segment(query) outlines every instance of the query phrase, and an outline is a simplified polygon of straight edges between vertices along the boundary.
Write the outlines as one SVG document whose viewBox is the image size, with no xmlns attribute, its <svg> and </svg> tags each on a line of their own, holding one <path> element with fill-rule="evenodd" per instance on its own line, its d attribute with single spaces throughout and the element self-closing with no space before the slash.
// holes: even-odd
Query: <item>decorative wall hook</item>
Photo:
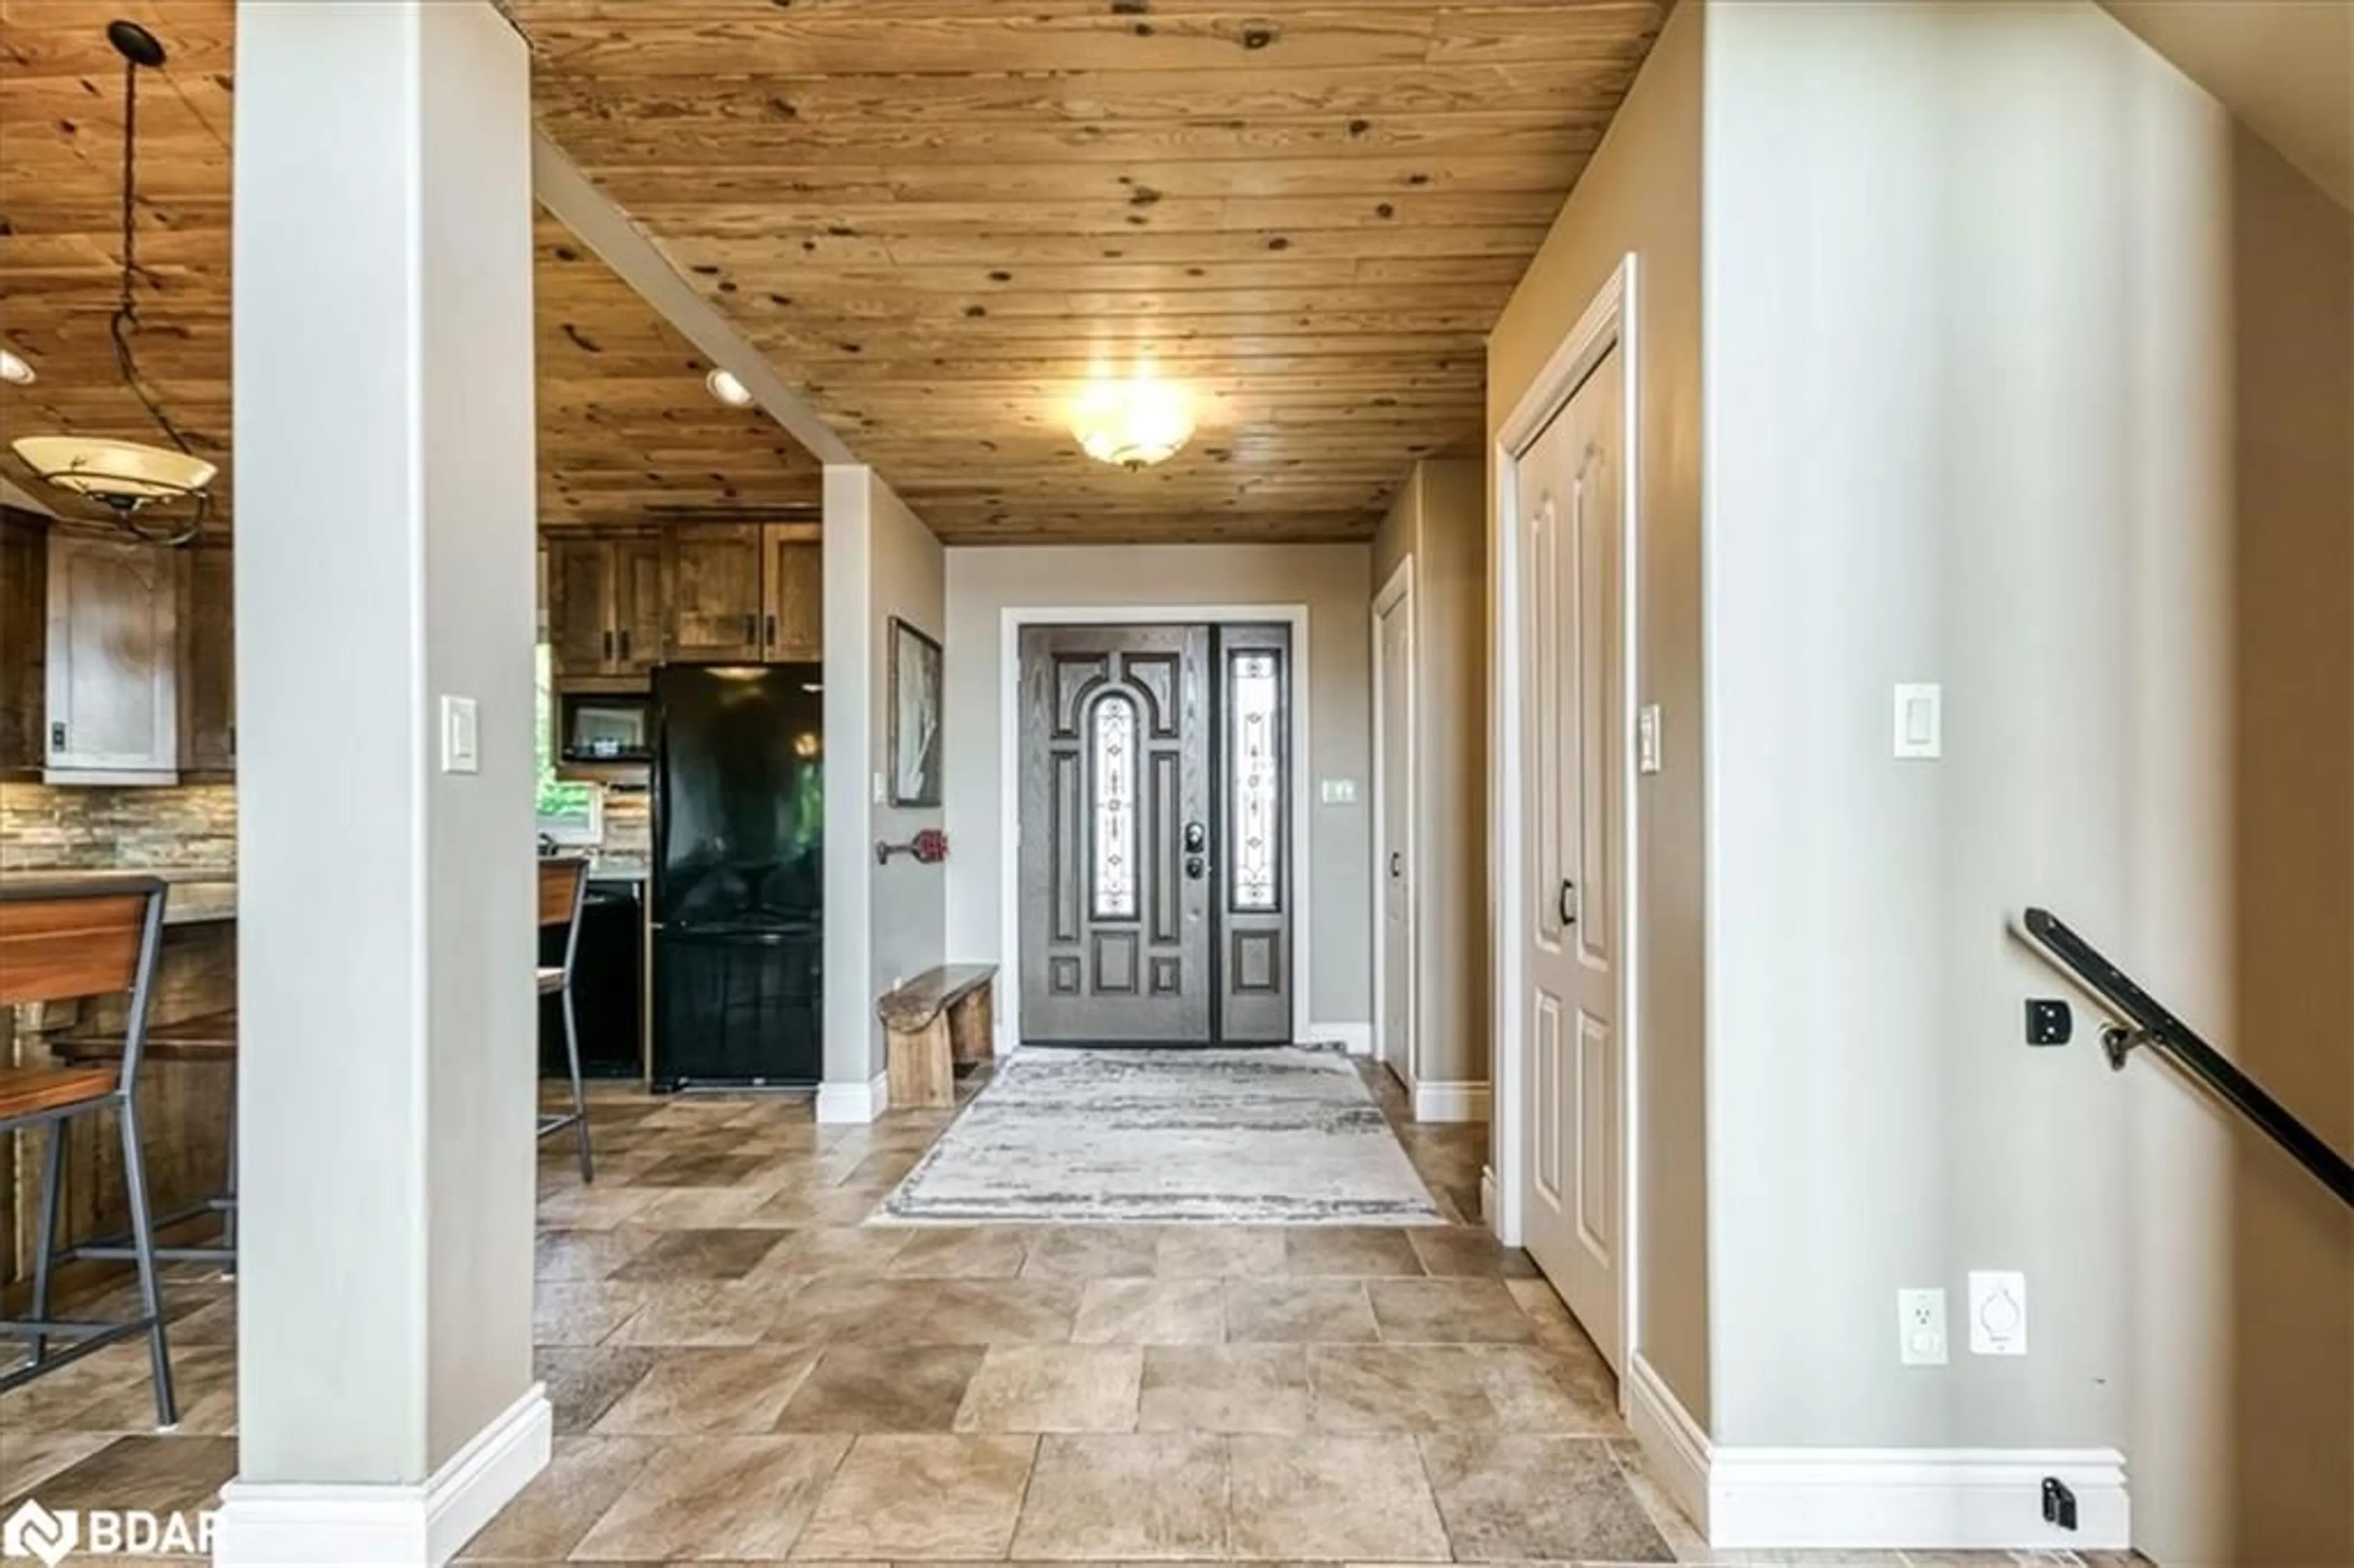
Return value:
<svg viewBox="0 0 2354 1568">
<path fill-rule="evenodd" d="M 943 831 L 928 829 L 918 832 L 909 842 L 898 843 L 878 841 L 875 846 L 875 856 L 878 865 L 887 865 L 893 858 L 903 854 L 911 856 L 921 864 L 933 864 L 944 861 L 948 855 L 948 840 Z"/>
</svg>

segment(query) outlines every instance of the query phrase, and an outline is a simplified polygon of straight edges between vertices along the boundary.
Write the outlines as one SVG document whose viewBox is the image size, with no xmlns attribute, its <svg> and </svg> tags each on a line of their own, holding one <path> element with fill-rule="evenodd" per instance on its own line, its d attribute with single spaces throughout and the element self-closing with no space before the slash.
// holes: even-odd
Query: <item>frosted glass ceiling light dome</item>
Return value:
<svg viewBox="0 0 2354 1568">
<path fill-rule="evenodd" d="M 0 381 L 12 385 L 26 386 L 33 384 L 38 377 L 31 365 L 13 350 L 0 346 Z"/>
<path fill-rule="evenodd" d="M 731 408 L 747 408 L 754 401 L 753 395 L 735 375 L 724 368 L 715 368 L 706 376 L 706 388 L 716 399 Z"/>
<path fill-rule="evenodd" d="M 1135 470 L 1166 461 L 1184 446 L 1195 430 L 1190 399 L 1181 387 L 1156 380 L 1141 371 L 1127 380 L 1104 380 L 1092 383 L 1081 393 L 1073 415 L 1072 429 L 1083 450 L 1098 461 Z"/>
</svg>

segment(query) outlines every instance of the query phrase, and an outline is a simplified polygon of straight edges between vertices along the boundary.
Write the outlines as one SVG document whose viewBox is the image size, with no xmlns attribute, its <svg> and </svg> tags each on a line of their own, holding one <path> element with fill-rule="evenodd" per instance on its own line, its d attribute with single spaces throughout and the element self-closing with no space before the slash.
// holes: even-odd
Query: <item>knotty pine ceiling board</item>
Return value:
<svg viewBox="0 0 2354 1568">
<path fill-rule="evenodd" d="M 35 497 L 71 509 L 4 450 L 18 434 L 60 432 L 161 441 L 164 438 L 117 375 L 107 327 L 118 293 L 122 62 L 102 37 L 105 21 L 122 15 L 151 27 L 170 53 L 164 74 L 142 79 L 137 357 L 143 374 L 199 454 L 222 465 L 215 515 L 226 526 L 231 503 L 229 292 L 233 5 L 224 0 L 0 0 L 0 334 L 39 371 L 34 387 L 0 386 L 0 470 Z M 562 226 L 542 212 L 535 228 L 540 518 L 546 526 L 639 524 L 664 517 L 814 519 L 822 476 L 814 460 L 760 410 L 724 408 L 704 389 L 708 363 Z"/>
<path fill-rule="evenodd" d="M 1630 85 L 1669 8 L 1648 0 L 504 0 L 535 52 L 541 126 L 949 543 L 1368 537 L 1414 458 L 1480 450 L 1485 335 Z M 1087 460 L 1065 427 L 1071 397 L 1097 366 L 1123 372 L 1141 358 L 1195 393 L 1202 429 L 1169 463 L 1132 475 Z"/>
</svg>

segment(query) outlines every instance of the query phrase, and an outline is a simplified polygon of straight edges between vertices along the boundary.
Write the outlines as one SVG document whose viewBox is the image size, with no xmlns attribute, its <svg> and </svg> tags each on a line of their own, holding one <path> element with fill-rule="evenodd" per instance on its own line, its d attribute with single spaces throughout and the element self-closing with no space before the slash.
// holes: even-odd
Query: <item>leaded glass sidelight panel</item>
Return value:
<svg viewBox="0 0 2354 1568">
<path fill-rule="evenodd" d="M 1138 911 L 1137 784 L 1138 712 L 1132 698 L 1112 692 L 1097 699 L 1092 714 L 1091 753 L 1091 794 L 1092 913 L 1097 919 L 1134 919 Z"/>
<path fill-rule="evenodd" d="M 1283 856 L 1280 660 L 1273 652 L 1247 651 L 1230 655 L 1227 697 L 1230 728 L 1227 761 L 1232 902 L 1237 911 L 1274 912 L 1280 906 L 1281 861 Z"/>
</svg>

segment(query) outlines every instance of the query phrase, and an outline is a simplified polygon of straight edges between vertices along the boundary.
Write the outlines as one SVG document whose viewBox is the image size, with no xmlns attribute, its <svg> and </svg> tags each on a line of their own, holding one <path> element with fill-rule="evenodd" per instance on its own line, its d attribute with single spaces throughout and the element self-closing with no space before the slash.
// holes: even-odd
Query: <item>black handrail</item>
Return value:
<svg viewBox="0 0 2354 1568">
<path fill-rule="evenodd" d="M 2211 1045 L 2157 1001 L 2122 970 L 2048 910 L 2032 906 L 2024 912 L 2025 928 L 2048 955 L 2120 1013 L 2131 1027 L 2111 1026 L 2103 1037 L 2113 1067 L 2122 1070 L 2134 1046 L 2147 1044 L 2186 1071 L 2260 1128 L 2349 1206 L 2354 1206 L 2354 1166 Z"/>
</svg>

